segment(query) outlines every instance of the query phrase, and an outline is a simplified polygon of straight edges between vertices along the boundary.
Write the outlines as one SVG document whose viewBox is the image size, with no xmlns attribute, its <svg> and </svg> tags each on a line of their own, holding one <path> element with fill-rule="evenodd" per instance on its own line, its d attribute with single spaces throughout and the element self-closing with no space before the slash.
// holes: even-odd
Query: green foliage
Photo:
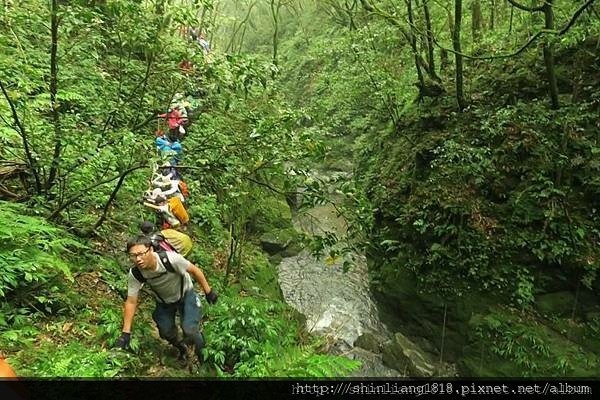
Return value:
<svg viewBox="0 0 600 400">
<path fill-rule="evenodd" d="M 317 350 L 316 346 L 294 347 L 285 349 L 267 344 L 262 354 L 256 355 L 253 359 L 246 363 L 241 364 L 236 371 L 235 376 L 244 377 L 284 377 L 288 378 L 293 377 L 327 378 L 348 376 L 348 374 L 360 366 L 360 362 L 341 356 L 335 356 L 320 354 L 314 354 Z"/>
<path fill-rule="evenodd" d="M 262 346 L 266 343 L 271 342 L 281 345 L 288 345 L 293 343 L 293 333 L 286 329 L 286 320 L 280 317 L 285 307 L 280 304 L 267 302 L 251 298 L 241 298 L 237 303 L 230 304 L 223 302 L 211 309 L 211 323 L 207 325 L 207 335 L 210 339 L 212 346 L 205 348 L 205 357 L 219 366 L 233 368 L 240 363 L 244 363 L 263 352 Z"/>
<path fill-rule="evenodd" d="M 221 244 L 225 236 L 224 228 L 220 219 L 221 214 L 219 206 L 214 195 L 199 195 L 192 201 L 192 205 L 188 209 L 192 222 L 202 228 L 203 232 L 208 234 L 208 238 L 212 244 L 217 245 Z"/>
<path fill-rule="evenodd" d="M 587 371 L 597 370 L 599 366 L 599 360 L 595 355 L 584 352 L 582 348 L 572 343 L 567 343 L 567 339 L 558 335 L 542 325 L 537 326 L 530 321 L 527 315 L 519 315 L 514 311 L 507 310 L 483 316 L 476 316 L 472 321 L 477 337 L 485 341 L 489 353 L 501 359 L 500 363 L 508 361 L 515 364 L 520 369 L 522 376 L 582 376 Z"/>
<path fill-rule="evenodd" d="M 49 342 L 41 345 L 34 355 L 25 359 L 18 358 L 14 366 L 20 375 L 42 377 L 68 377 L 109 378 L 118 376 L 122 371 L 136 365 L 136 358 L 126 352 L 116 351 L 110 351 L 76 342 L 72 342 L 58 348 Z"/>
<path fill-rule="evenodd" d="M 482 110 L 476 111 L 478 120 L 486 121 L 482 129 L 469 127 L 457 123 L 446 136 L 432 138 L 434 143 L 423 142 L 423 150 L 418 148 L 401 156 L 409 166 L 412 159 L 426 158 L 426 167 L 402 168 L 399 175 L 395 164 L 384 168 L 384 177 L 365 174 L 367 186 L 375 187 L 373 198 L 386 220 L 393 220 L 394 229 L 382 228 L 378 248 L 388 257 L 394 257 L 416 273 L 426 287 L 446 290 L 455 295 L 471 288 L 480 288 L 510 295 L 517 304 L 530 305 L 535 284 L 532 273 L 538 265 L 563 266 L 590 285 L 598 267 L 593 242 L 586 232 L 595 232 L 599 220 L 593 209 L 586 210 L 584 204 L 597 194 L 590 132 L 585 128 L 593 119 L 588 108 L 584 106 L 563 109 L 561 118 L 554 120 L 542 106 L 522 105 L 498 110 L 491 115 Z M 375 160 L 374 169 L 385 160 L 384 156 Z M 564 119 L 571 119 L 569 125 L 580 128 L 565 128 Z M 394 206 L 384 206 L 391 201 Z"/>
<path fill-rule="evenodd" d="M 76 3 L 58 3 L 59 29 L 56 115 L 52 113 L 48 82 L 50 36 L 47 29 L 50 19 L 50 11 L 44 2 L 36 1 L 3 6 L 0 17 L 4 21 L 0 43 L 4 56 L 0 60 L 0 68 L 8 73 L 3 83 L 15 108 L 25 132 L 19 129 L 11 115 L 7 98 L 0 101 L 0 114 L 7 125 L 21 135 L 12 135 L 1 155 L 30 162 L 30 172 L 37 176 L 42 187 L 36 187 L 33 174 L 29 175 L 26 185 L 28 193 L 44 195 L 44 205 L 54 210 L 64 206 L 70 213 L 65 217 L 74 225 L 88 227 L 96 222 L 113 187 L 107 178 L 115 177 L 132 166 L 146 163 L 151 142 L 141 140 L 138 131 L 148 123 L 148 115 L 167 107 L 175 87 L 180 86 L 184 78 L 178 73 L 165 73 L 164 67 L 175 71 L 187 47 L 167 29 L 170 15 L 158 15 L 138 2 L 112 2 L 105 8 L 94 8 Z M 50 171 L 56 168 L 61 181 L 53 180 Z M 28 142 L 31 158 L 25 153 L 24 140 Z"/>
<path fill-rule="evenodd" d="M 63 258 L 71 252 L 85 248 L 59 229 L 54 227 L 41 218 L 27 215 L 28 211 L 23 205 L 0 201 L 0 262 L 3 266 L 0 282 L 0 297 L 11 302 L 13 306 L 24 306 L 31 307 L 44 312 L 52 312 L 55 306 L 54 302 L 62 289 L 62 283 L 64 279 L 73 282 L 69 263 Z"/>
<path fill-rule="evenodd" d="M 293 320 L 290 312 L 283 303 L 248 297 L 241 297 L 235 302 L 221 302 L 210 310 L 209 322 L 205 329 L 207 340 L 211 344 L 204 349 L 204 358 L 237 377 L 276 377 L 305 376 L 314 377 L 341 376 L 356 368 L 358 363 L 343 357 L 336 357 L 316 354 L 317 344 L 306 346 L 299 346 L 297 336 L 299 328 Z"/>
</svg>

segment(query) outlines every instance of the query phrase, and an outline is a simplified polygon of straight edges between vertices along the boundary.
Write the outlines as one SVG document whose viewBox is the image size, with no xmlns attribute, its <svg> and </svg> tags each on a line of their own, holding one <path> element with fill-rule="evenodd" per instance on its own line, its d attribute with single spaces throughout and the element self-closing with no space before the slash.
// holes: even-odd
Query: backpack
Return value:
<svg viewBox="0 0 600 400">
<path fill-rule="evenodd" d="M 159 233 L 154 233 L 149 236 L 152 246 L 155 252 L 167 251 L 180 252 L 176 248 L 167 241 L 163 234 Z"/>
<path fill-rule="evenodd" d="M 184 198 L 188 198 L 189 196 L 189 192 L 187 184 L 182 180 L 181 179 L 178 185 L 179 185 L 179 189 Z"/>
<path fill-rule="evenodd" d="M 168 199 L 169 211 L 177 218 L 179 222 L 183 225 L 187 224 L 189 221 L 189 215 L 179 197 L 172 197 Z M 173 226 L 177 226 L 175 225 L 169 223 Z"/>
<path fill-rule="evenodd" d="M 160 231 L 162 235 L 169 244 L 180 254 L 185 257 L 190 253 L 193 247 L 193 243 L 190 237 L 184 233 L 173 229 L 164 229 Z"/>
<path fill-rule="evenodd" d="M 142 284 L 147 284 L 157 297 L 162 303 L 167 304 L 161 296 L 155 291 L 150 282 L 149 279 L 145 278 L 137 267 L 133 267 L 129 270 L 135 278 Z M 150 279 L 155 279 L 164 275 L 168 273 L 177 273 L 169 260 L 166 251 L 158 251 L 157 253 L 162 263 L 167 271 L 156 277 Z M 181 274 L 180 295 L 180 301 L 183 297 L 184 278 Z"/>
</svg>

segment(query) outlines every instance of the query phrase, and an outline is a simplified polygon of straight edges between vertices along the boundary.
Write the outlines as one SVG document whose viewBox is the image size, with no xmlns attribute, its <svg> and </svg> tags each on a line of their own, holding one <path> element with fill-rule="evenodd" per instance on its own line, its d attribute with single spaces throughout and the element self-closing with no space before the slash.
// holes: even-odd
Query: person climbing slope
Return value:
<svg viewBox="0 0 600 400">
<path fill-rule="evenodd" d="M 115 344 L 118 347 L 125 349 L 129 347 L 134 316 L 138 305 L 138 296 L 141 288 L 147 284 L 155 295 L 156 301 L 156 306 L 152 316 L 157 325 L 160 337 L 168 342 L 179 351 L 178 361 L 187 362 L 187 350 L 186 345 L 192 345 L 198 360 L 202 361 L 201 351 L 205 344 L 204 339 L 199 329 L 202 313 L 200 299 L 194 289 L 192 278 L 201 286 L 209 304 L 216 304 L 218 297 L 214 290 L 210 287 L 202 271 L 195 265 L 176 252 L 155 252 L 149 238 L 144 235 L 139 235 L 129 239 L 126 246 L 128 255 L 134 266 L 128 273 L 128 295 L 124 304 L 122 333 Z M 175 323 L 175 317 L 178 312 L 180 316 L 180 322 L 183 333 L 183 341 L 179 337 L 178 330 Z"/>
<path fill-rule="evenodd" d="M 177 139 L 182 138 L 186 132 L 184 126 L 187 125 L 188 120 L 182 115 L 181 111 L 177 108 L 170 108 L 167 113 L 159 114 L 158 117 L 166 119 L 168 124 L 170 137 Z"/>
<path fill-rule="evenodd" d="M 177 165 L 180 160 L 183 151 L 181 143 L 177 140 L 173 140 L 168 136 L 161 130 L 155 132 L 156 137 L 155 142 L 157 149 L 160 153 L 161 157 L 165 158 L 170 157 L 169 162 L 172 165 Z"/>
</svg>

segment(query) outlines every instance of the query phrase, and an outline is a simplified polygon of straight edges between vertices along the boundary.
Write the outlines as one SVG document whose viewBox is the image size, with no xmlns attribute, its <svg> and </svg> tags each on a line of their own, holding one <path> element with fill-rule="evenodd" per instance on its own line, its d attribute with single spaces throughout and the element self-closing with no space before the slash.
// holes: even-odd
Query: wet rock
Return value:
<svg viewBox="0 0 600 400">
<path fill-rule="evenodd" d="M 391 341 L 384 346 L 383 351 L 383 364 L 400 372 L 404 372 L 411 377 L 430 377 L 434 375 L 437 369 L 434 361 L 419 347 L 405 336 L 400 333 L 396 333 Z"/>
<path fill-rule="evenodd" d="M 383 365 L 382 360 L 382 355 L 368 351 L 359 347 L 354 347 L 348 355 L 348 357 L 361 362 L 361 367 L 350 375 L 354 377 L 401 377 L 400 372 L 396 370 Z"/>
<path fill-rule="evenodd" d="M 359 347 L 374 353 L 380 353 L 383 345 L 388 339 L 380 335 L 375 334 L 370 332 L 366 332 L 357 338 L 354 344 L 355 347 Z"/>
</svg>

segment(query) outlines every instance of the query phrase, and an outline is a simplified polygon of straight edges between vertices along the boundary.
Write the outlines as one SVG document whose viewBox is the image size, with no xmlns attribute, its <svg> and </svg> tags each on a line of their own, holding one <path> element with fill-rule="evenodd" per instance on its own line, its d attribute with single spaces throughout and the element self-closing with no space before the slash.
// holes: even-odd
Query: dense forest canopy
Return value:
<svg viewBox="0 0 600 400">
<path fill-rule="evenodd" d="M 600 309 L 598 305 L 600 224 L 600 119 L 600 11 L 594 0 L 321 0 L 120 0 L 30 1 L 4 0 L 0 5 L 0 222 L 0 261 L 4 274 L 0 286 L 0 348 L 24 374 L 52 376 L 178 375 L 176 371 L 150 369 L 151 354 L 112 359 L 108 350 L 120 328 L 120 298 L 124 290 L 124 242 L 151 213 L 139 201 L 150 177 L 165 160 L 154 150 L 155 131 L 166 128 L 157 115 L 167 111 L 175 98 L 184 94 L 190 111 L 181 169 L 189 186 L 190 233 L 196 242 L 193 256 L 224 292 L 221 303 L 207 312 L 207 370 L 238 376 L 316 376 L 347 372 L 356 366 L 348 360 L 320 355 L 325 346 L 306 337 L 297 316 L 281 300 L 274 268 L 259 247 L 266 235 L 327 255 L 332 259 L 357 251 L 368 255 L 372 290 L 391 320 L 413 337 L 424 331 L 434 357 L 459 364 L 459 373 L 473 375 L 597 376 Z M 294 230 L 290 216 L 318 204 L 331 204 L 349 225 L 345 239 L 330 233 L 308 239 Z M 88 358 L 89 368 L 72 369 L 74 357 L 87 344 L 100 350 Z M 192 28 L 211 45 L 208 53 L 188 37 Z M 342 171 L 337 180 L 325 182 L 316 172 Z M 265 318 L 227 318 L 250 309 Z"/>
</svg>

